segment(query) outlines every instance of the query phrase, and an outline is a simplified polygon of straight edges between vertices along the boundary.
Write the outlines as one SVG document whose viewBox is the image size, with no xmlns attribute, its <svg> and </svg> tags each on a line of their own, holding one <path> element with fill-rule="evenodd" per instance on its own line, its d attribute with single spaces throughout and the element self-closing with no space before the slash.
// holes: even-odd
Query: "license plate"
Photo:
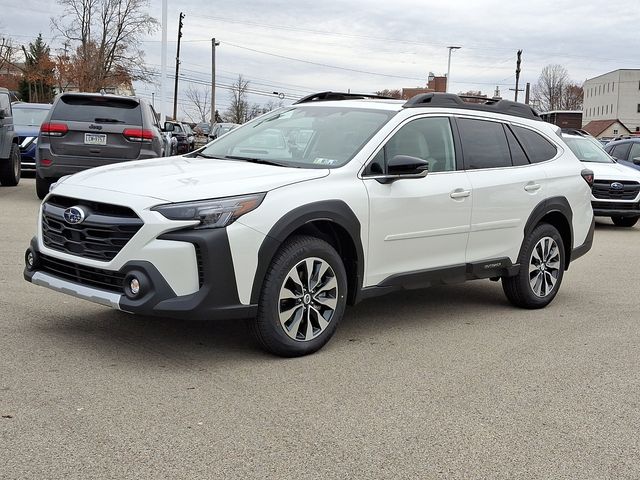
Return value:
<svg viewBox="0 0 640 480">
<path fill-rule="evenodd" d="M 85 133 L 84 139 L 84 143 L 90 145 L 106 145 L 107 143 L 107 135 L 105 134 L 99 134 Z"/>
</svg>

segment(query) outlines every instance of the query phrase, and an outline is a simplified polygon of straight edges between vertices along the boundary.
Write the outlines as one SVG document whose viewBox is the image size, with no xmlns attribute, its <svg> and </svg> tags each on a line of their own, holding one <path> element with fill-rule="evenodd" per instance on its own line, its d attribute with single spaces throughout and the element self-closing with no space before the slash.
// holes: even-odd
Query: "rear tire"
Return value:
<svg viewBox="0 0 640 480">
<path fill-rule="evenodd" d="M 13 143 L 11 147 L 10 155 L 9 159 L 0 161 L 0 183 L 4 186 L 17 186 L 21 177 L 21 158 L 19 148 L 17 144 Z"/>
<path fill-rule="evenodd" d="M 565 262 L 565 251 L 562 237 L 556 228 L 549 224 L 543 223 L 535 228 L 528 237 L 524 240 L 518 260 L 520 267 L 519 273 L 515 276 L 501 278 L 504 292 L 509 301 L 514 305 L 522 308 L 533 309 L 543 308 L 549 304 L 557 294 L 563 277 Z"/>
<path fill-rule="evenodd" d="M 637 223 L 640 218 L 640 217 L 636 216 L 632 217 L 611 217 L 612 220 L 615 225 L 621 227 L 632 227 Z"/>
<path fill-rule="evenodd" d="M 268 352 L 285 357 L 294 357 L 310 354 L 318 350 L 327 343 L 334 333 L 346 307 L 347 289 L 347 276 L 342 260 L 334 248 L 325 241 L 309 236 L 294 236 L 284 243 L 274 257 L 265 277 L 259 301 L 257 318 L 252 322 L 252 330 L 260 345 Z"/>
<path fill-rule="evenodd" d="M 48 193 L 53 181 L 40 177 L 36 172 L 36 191 L 37 195 L 40 200 L 44 199 Z"/>
</svg>

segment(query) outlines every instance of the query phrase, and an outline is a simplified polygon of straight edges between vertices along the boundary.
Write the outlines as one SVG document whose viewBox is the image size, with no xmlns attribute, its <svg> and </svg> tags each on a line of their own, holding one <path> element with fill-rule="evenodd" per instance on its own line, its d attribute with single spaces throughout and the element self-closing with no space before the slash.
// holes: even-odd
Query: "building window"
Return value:
<svg viewBox="0 0 640 480">
<path fill-rule="evenodd" d="M 615 89 L 615 82 L 613 82 L 612 85 L 612 93 Z"/>
<path fill-rule="evenodd" d="M 618 133 L 618 129 L 614 129 L 613 132 L 614 135 L 617 135 Z"/>
<path fill-rule="evenodd" d="M 609 106 L 607 103 L 606 108 L 606 114 L 610 113 L 609 112 L 608 108 L 609 110 Z"/>
<path fill-rule="evenodd" d="M 637 112 L 640 113 L 640 104 L 638 104 L 637 107 Z"/>
<path fill-rule="evenodd" d="M 635 131 L 638 132 L 640 132 L 640 127 L 635 127 Z"/>
</svg>

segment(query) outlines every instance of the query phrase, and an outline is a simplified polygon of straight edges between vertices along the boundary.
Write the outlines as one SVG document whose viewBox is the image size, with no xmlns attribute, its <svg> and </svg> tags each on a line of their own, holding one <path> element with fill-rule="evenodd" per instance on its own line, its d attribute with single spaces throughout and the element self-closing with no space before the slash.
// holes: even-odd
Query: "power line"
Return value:
<svg viewBox="0 0 640 480">
<path fill-rule="evenodd" d="M 237 48 L 275 57 L 323 67 L 336 69 L 358 73 L 403 79 L 424 81 L 424 78 L 403 76 L 367 71 L 345 67 L 343 67 L 316 62 L 301 59 L 277 54 L 247 47 L 225 41 L 224 44 Z"/>
</svg>

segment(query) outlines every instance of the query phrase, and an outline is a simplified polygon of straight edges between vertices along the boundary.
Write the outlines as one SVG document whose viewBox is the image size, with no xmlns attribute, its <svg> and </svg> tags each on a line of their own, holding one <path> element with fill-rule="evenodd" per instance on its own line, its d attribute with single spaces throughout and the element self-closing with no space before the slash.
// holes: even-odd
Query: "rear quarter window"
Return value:
<svg viewBox="0 0 640 480">
<path fill-rule="evenodd" d="M 537 163 L 549 160 L 555 157 L 557 153 L 557 148 L 550 142 L 541 135 L 533 131 L 523 127 L 513 126 L 513 130 L 519 142 L 524 149 L 531 163 Z"/>
<path fill-rule="evenodd" d="M 62 96 L 55 106 L 52 113 L 51 120 L 75 121 L 79 122 L 100 123 L 109 123 L 142 126 L 142 117 L 141 108 L 139 102 L 133 99 L 128 99 L 114 98 L 106 96 L 98 96 L 94 97 L 77 95 Z"/>
</svg>

